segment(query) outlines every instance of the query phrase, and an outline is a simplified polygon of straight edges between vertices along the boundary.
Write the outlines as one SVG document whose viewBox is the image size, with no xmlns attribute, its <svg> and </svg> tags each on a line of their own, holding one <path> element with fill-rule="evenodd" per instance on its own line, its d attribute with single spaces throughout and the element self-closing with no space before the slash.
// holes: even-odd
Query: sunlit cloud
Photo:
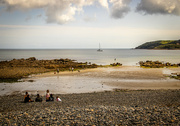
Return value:
<svg viewBox="0 0 180 126">
<path fill-rule="evenodd" d="M 46 17 L 45 19 L 47 23 L 50 23 L 65 24 L 72 21 L 76 20 L 75 18 L 77 14 L 83 14 L 82 18 L 83 17 L 88 14 L 84 14 L 85 10 L 84 12 L 85 7 L 90 6 L 96 6 L 96 4 L 98 4 L 107 11 L 107 15 L 108 15 L 112 18 L 116 19 L 120 19 L 124 17 L 131 11 L 131 7 L 130 4 L 133 0 L 0 0 L 0 6 L 1 8 L 0 13 L 2 13 L 6 11 L 9 12 L 18 11 L 16 10 L 22 11 L 26 11 L 31 10 L 38 9 L 43 10 Z M 136 10 L 138 12 L 142 12 L 145 14 L 169 14 L 176 15 L 180 16 L 180 0 L 141 0 L 139 4 L 137 5 Z M 88 21 L 90 18 L 88 19 L 89 15 L 84 19 Z"/>
<path fill-rule="evenodd" d="M 111 17 L 116 18 L 121 18 L 130 10 L 128 6 L 128 5 L 131 0 L 1 0 L 0 2 L 0 6 L 1 6 L 5 7 L 5 11 L 11 12 L 12 11 L 20 10 L 21 11 L 25 10 L 40 9 L 44 10 L 46 18 L 46 22 L 49 23 L 53 23 L 64 24 L 75 20 L 75 15 L 80 12 L 81 13 L 85 12 L 83 11 L 84 7 L 88 6 L 92 6 L 98 3 L 98 4 L 104 8 L 109 12 L 110 9 L 110 13 Z M 111 8 L 108 7 L 112 4 Z M 88 19 L 86 18 L 86 20 L 90 20 Z"/>
</svg>

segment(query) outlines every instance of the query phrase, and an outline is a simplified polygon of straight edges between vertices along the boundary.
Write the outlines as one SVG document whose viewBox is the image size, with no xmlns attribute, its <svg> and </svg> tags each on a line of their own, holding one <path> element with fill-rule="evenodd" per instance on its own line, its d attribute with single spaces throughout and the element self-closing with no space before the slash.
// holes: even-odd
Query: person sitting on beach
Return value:
<svg viewBox="0 0 180 126">
<path fill-rule="evenodd" d="M 50 94 L 49 102 L 50 101 L 54 101 L 54 99 L 53 94 Z"/>
<path fill-rule="evenodd" d="M 57 101 L 61 102 L 62 101 L 59 97 L 58 95 L 56 98 Z"/>
<path fill-rule="evenodd" d="M 49 90 L 47 90 L 46 97 L 46 101 L 50 101 L 50 97 Z"/>
<path fill-rule="evenodd" d="M 28 95 L 30 94 L 28 94 L 24 101 L 25 103 L 29 102 L 33 102 L 33 100 L 31 100 L 30 96 Z"/>
<path fill-rule="evenodd" d="M 37 94 L 37 98 L 34 100 L 37 102 L 42 102 L 42 99 L 39 94 Z"/>
<path fill-rule="evenodd" d="M 24 96 L 24 103 L 25 101 L 26 96 L 27 98 L 28 93 L 27 91 Z"/>
</svg>

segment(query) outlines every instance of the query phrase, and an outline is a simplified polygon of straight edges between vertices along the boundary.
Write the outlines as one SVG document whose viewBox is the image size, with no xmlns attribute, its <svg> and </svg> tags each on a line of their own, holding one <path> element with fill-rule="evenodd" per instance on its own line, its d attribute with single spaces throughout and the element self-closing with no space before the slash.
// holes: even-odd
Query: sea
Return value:
<svg viewBox="0 0 180 126">
<path fill-rule="evenodd" d="M 36 59 L 41 60 L 43 59 L 46 60 L 66 58 L 78 61 L 79 62 L 87 62 L 94 63 L 100 65 L 109 65 L 109 64 L 118 62 L 123 64 L 123 66 L 139 66 L 138 62 L 141 61 L 145 61 L 147 60 L 167 62 L 174 63 L 180 63 L 180 50 L 156 50 L 136 49 L 103 49 L 103 51 L 98 53 L 97 49 L 0 49 L 0 61 L 7 61 L 15 59 L 19 59 L 23 58 L 25 59 L 31 57 L 36 57 Z"/>
</svg>

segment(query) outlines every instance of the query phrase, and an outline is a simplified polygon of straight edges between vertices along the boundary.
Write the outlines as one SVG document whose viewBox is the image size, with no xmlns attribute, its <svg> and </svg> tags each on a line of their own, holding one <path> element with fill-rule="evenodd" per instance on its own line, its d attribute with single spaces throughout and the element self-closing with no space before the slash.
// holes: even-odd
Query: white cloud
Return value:
<svg viewBox="0 0 180 126">
<path fill-rule="evenodd" d="M 124 15 L 128 13 L 130 11 L 129 2 L 130 4 L 131 0 L 110 0 L 108 1 L 112 4 L 111 13 L 111 17 L 115 18 L 117 18 L 115 19 L 124 17 Z"/>
<path fill-rule="evenodd" d="M 107 9 L 108 12 L 110 12 L 110 16 L 115 19 L 119 19 L 124 17 L 131 10 L 129 4 L 130 4 L 132 0 L 0 0 L 1 13 L 5 12 L 4 11 L 4 10 L 9 12 L 12 11 L 20 10 L 20 11 L 36 9 L 41 9 L 45 11 L 46 18 L 46 22 L 49 23 L 53 23 L 64 24 L 74 20 L 76 19 L 74 18 L 77 13 L 83 13 L 83 9 L 87 6 L 92 6 L 97 3 L 101 6 Z M 137 6 L 136 11 L 140 12 L 144 12 L 146 14 L 169 14 L 176 15 L 180 16 L 180 0 L 141 0 L 139 4 Z"/>
<path fill-rule="evenodd" d="M 95 15 L 91 17 L 86 15 L 86 16 L 83 18 L 85 22 L 93 22 L 97 20 L 96 14 L 93 14 Z"/>
<path fill-rule="evenodd" d="M 47 19 L 45 20 L 49 23 L 56 23 L 63 24 L 68 22 L 74 20 L 74 15 L 78 12 L 82 11 L 82 8 L 85 6 L 92 5 L 94 1 L 95 0 L 1 0 L 0 2 L 0 6 L 5 6 L 6 11 L 23 10 L 40 9 L 44 9 L 46 13 Z M 102 6 L 105 6 L 103 3 Z"/>
<path fill-rule="evenodd" d="M 100 5 L 103 6 L 103 7 L 108 9 L 109 7 L 108 8 L 109 4 L 108 6 L 108 1 L 106 0 L 99 0 Z"/>
<path fill-rule="evenodd" d="M 140 12 L 144 12 L 146 14 L 169 14 L 176 15 L 180 16 L 180 0 L 141 0 L 136 9 L 136 10 Z"/>
<path fill-rule="evenodd" d="M 75 20 L 74 17 L 77 13 L 79 13 L 83 12 L 83 8 L 86 6 L 94 5 L 96 3 L 100 3 L 98 4 L 105 8 L 106 8 L 109 13 L 109 8 L 111 13 L 110 15 L 114 18 L 122 18 L 125 14 L 129 12 L 130 8 L 128 6 L 131 0 L 0 0 L 0 6 L 6 7 L 5 8 L 5 10 L 8 11 L 12 11 L 19 10 L 23 11 L 26 10 L 39 9 L 43 9 L 45 12 L 46 18 L 46 22 L 49 23 L 53 23 L 64 24 L 71 21 Z M 112 5 L 112 6 L 110 9 L 109 6 Z"/>
</svg>

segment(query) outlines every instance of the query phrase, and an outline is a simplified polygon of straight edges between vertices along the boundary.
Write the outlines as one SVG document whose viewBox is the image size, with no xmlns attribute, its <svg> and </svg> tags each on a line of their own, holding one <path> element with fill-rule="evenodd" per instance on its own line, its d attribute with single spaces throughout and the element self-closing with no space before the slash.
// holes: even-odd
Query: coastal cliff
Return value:
<svg viewBox="0 0 180 126">
<path fill-rule="evenodd" d="M 180 40 L 161 40 L 157 41 L 147 42 L 135 48 L 136 49 L 170 49 L 171 50 L 176 49 L 180 49 Z"/>
</svg>

